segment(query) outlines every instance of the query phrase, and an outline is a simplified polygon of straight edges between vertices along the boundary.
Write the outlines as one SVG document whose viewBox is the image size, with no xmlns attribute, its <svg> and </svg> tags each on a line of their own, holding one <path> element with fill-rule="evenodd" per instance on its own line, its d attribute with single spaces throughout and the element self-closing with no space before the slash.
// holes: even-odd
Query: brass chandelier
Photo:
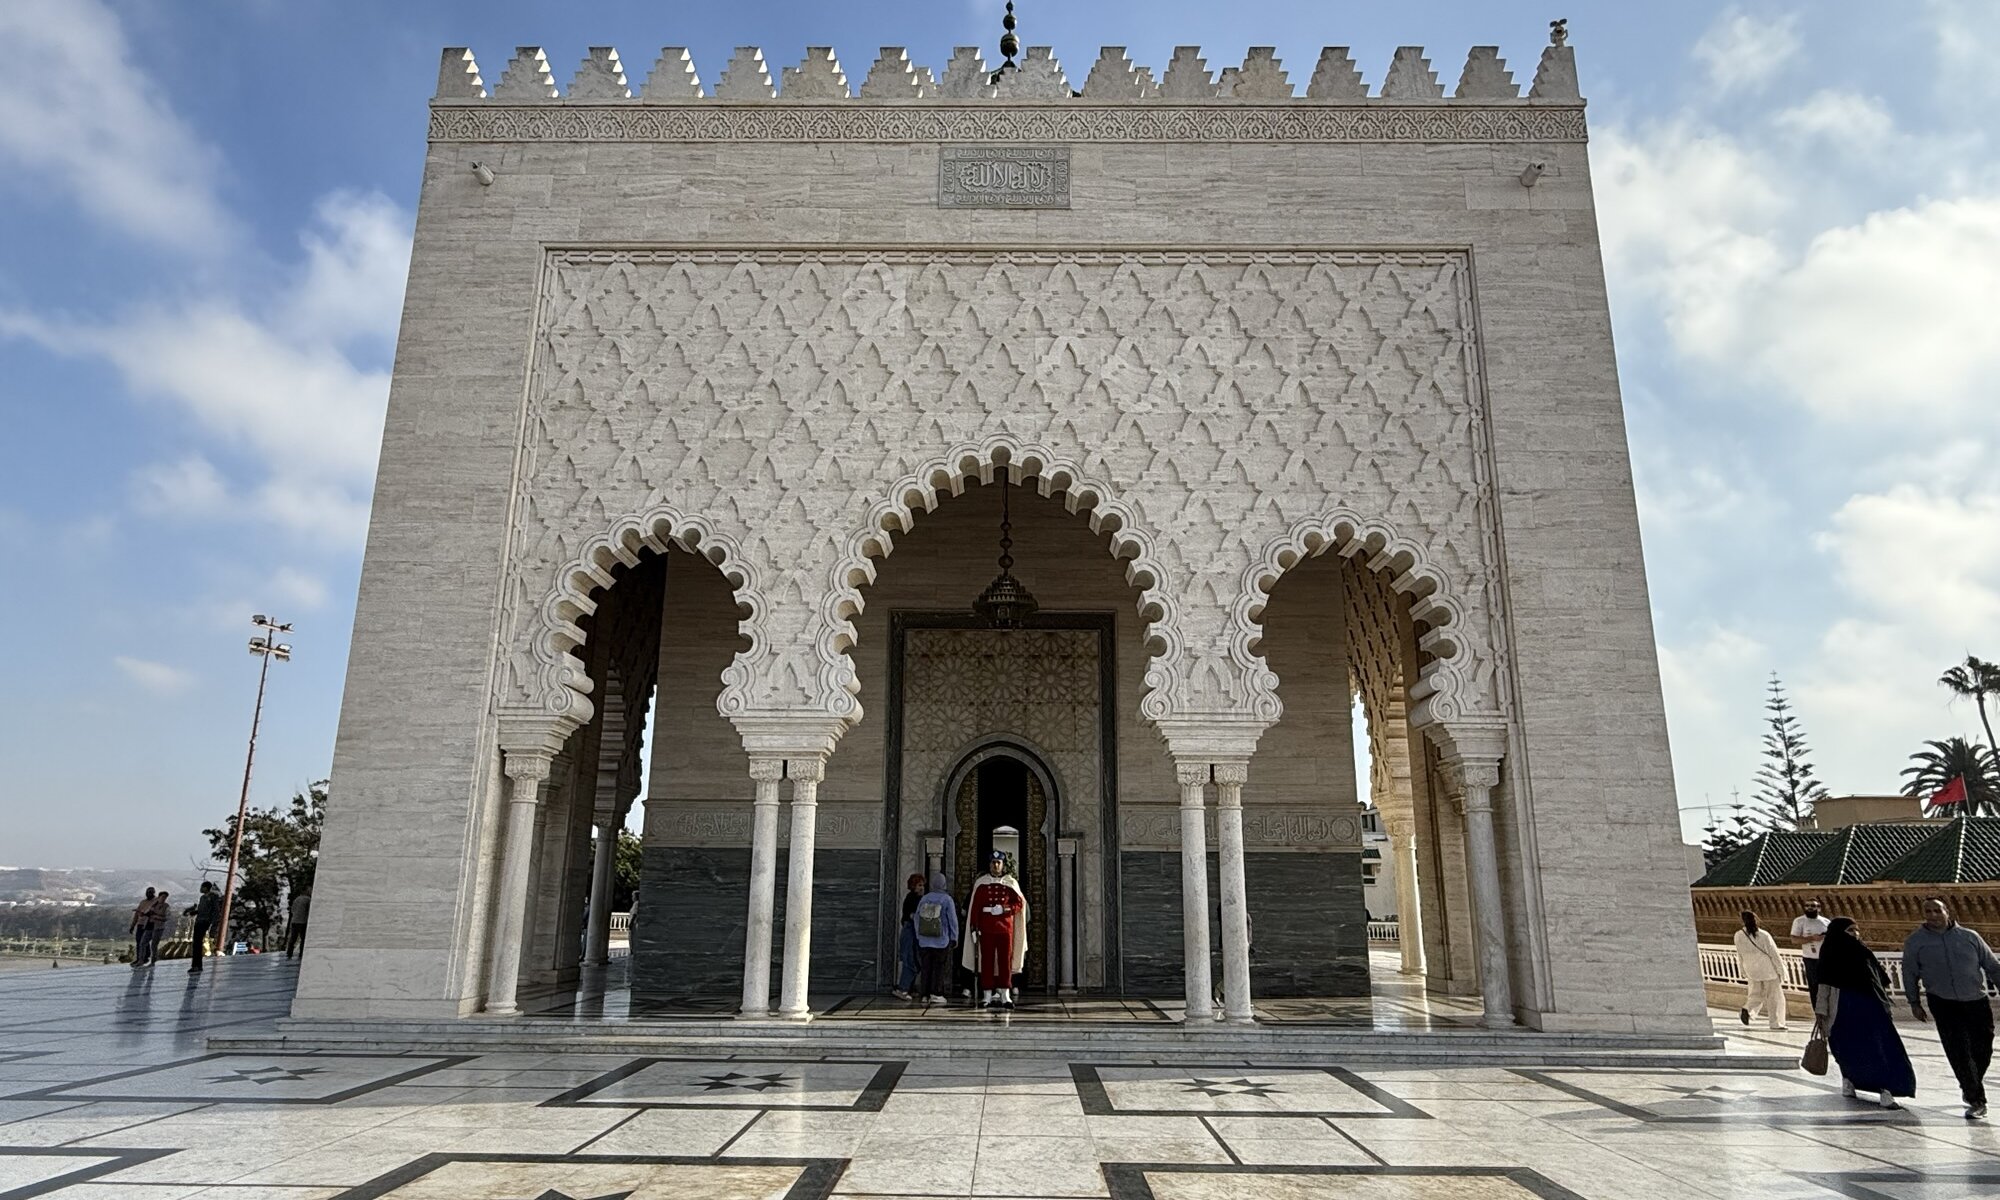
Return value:
<svg viewBox="0 0 2000 1200">
<path fill-rule="evenodd" d="M 1009 496 L 1008 466 L 1001 463 L 997 480 L 1002 488 L 1002 514 L 999 544 L 999 574 L 982 592 L 972 604 L 973 612 L 990 628 L 998 630 L 1018 629 L 1037 610 L 1038 604 L 1034 597 L 1010 571 L 1013 564 Z"/>
</svg>

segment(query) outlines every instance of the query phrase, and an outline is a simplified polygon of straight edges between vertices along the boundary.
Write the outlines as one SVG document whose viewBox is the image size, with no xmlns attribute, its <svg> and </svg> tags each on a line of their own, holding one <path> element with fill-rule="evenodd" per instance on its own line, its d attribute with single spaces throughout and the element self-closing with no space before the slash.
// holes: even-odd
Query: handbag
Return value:
<svg viewBox="0 0 2000 1200">
<path fill-rule="evenodd" d="M 1811 1034 L 1804 1048 L 1800 1064 L 1802 1069 L 1815 1076 L 1824 1076 L 1828 1070 L 1828 1042 L 1823 1020 L 1816 1017 Z"/>
</svg>

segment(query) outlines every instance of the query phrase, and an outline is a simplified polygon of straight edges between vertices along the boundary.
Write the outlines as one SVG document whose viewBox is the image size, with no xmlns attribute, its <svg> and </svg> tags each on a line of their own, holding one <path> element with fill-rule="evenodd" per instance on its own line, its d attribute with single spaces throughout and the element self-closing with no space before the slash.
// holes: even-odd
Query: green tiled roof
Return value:
<svg viewBox="0 0 2000 1200">
<path fill-rule="evenodd" d="M 1766 885 L 1779 880 L 1817 850 L 1837 838 L 1834 833 L 1775 830 L 1762 834 L 1731 856 L 1719 863 L 1692 886 L 1699 887 L 1741 887 Z"/>
<path fill-rule="evenodd" d="M 1936 834 L 1878 873 L 1877 878 L 1907 882 L 1952 883 L 2000 882 L 2000 817 L 1958 817 L 1949 822 Z"/>
<path fill-rule="evenodd" d="M 1932 838 L 1945 835 L 1947 822 L 1924 822 L 1890 822 L 1859 824 L 1833 831 L 1833 841 L 1819 847 L 1781 878 L 1771 882 L 1823 885 L 1870 883 L 1879 877 L 1882 870 L 1901 859 Z"/>
</svg>

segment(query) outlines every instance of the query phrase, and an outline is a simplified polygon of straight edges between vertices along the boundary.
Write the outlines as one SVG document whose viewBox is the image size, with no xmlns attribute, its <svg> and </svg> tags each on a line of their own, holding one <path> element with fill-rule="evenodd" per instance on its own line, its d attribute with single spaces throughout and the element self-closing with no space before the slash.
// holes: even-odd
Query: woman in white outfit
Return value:
<svg viewBox="0 0 2000 1200">
<path fill-rule="evenodd" d="M 1785 970 L 1782 956 L 1771 934 L 1760 928 L 1754 912 L 1744 911 L 1740 915 L 1744 927 L 1734 933 L 1734 944 L 1741 971 L 1748 984 L 1746 1003 L 1738 1012 L 1742 1023 L 1747 1026 L 1755 1013 L 1762 1010 L 1767 1014 L 1770 1030 L 1786 1030 L 1786 1004 L 1782 991 Z"/>
</svg>

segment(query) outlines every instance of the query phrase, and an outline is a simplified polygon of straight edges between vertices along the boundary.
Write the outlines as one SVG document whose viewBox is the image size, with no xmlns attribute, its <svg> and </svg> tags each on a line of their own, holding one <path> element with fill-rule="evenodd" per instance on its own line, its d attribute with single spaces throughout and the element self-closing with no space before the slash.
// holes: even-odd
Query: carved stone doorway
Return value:
<svg viewBox="0 0 2000 1200">
<path fill-rule="evenodd" d="M 1061 903 L 1061 889 L 1052 885 L 1059 798 L 1047 768 L 1021 747 L 998 741 L 968 754 L 949 775 L 946 839 L 961 905 L 970 891 L 970 883 L 981 874 L 996 842 L 996 830 L 1003 831 L 998 838 L 1005 852 L 1010 841 L 1018 841 L 1012 864 L 1029 905 L 1028 944 L 1021 979 L 1023 988 L 1052 991 L 1061 951 L 1055 934 L 1067 928 L 1071 916 Z"/>
</svg>

